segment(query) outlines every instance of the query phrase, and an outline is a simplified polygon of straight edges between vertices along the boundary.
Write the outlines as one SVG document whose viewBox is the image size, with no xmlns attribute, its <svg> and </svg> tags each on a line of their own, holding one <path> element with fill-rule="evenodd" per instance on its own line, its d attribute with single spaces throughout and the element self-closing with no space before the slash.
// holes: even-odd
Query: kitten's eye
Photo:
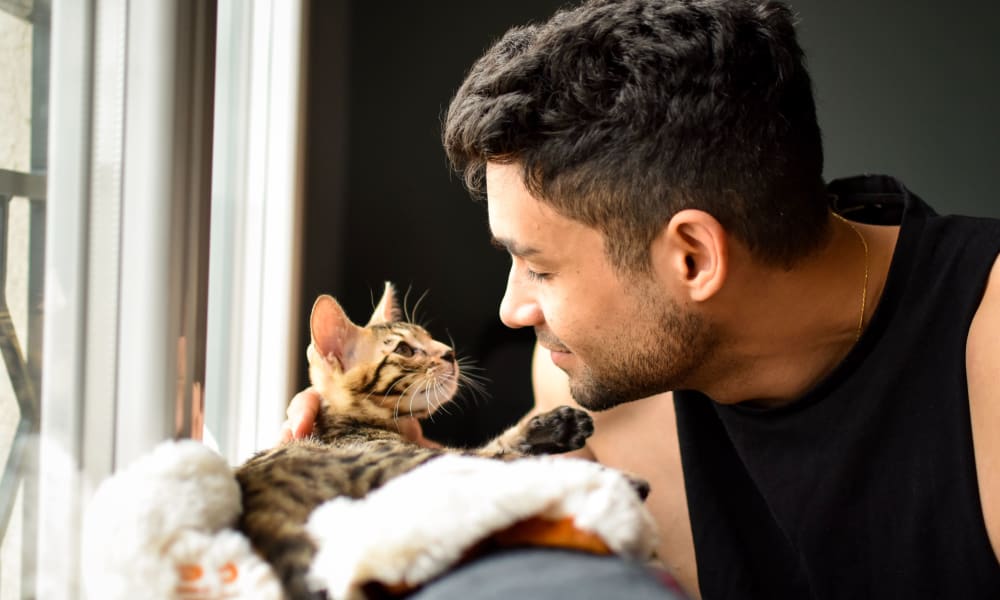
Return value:
<svg viewBox="0 0 1000 600">
<path fill-rule="evenodd" d="M 398 354 L 404 357 L 412 357 L 414 353 L 414 348 L 405 342 L 400 341 L 394 350 L 394 353 Z"/>
</svg>

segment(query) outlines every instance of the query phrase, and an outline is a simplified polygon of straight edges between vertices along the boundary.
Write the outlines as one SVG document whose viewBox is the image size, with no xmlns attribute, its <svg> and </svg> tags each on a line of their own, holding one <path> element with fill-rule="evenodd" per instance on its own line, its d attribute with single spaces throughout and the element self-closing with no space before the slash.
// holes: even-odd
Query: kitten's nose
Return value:
<svg viewBox="0 0 1000 600">
<path fill-rule="evenodd" d="M 455 361 L 455 356 L 453 351 L 452 350 L 448 350 L 444 355 L 441 356 L 442 360 L 447 362 L 454 363 Z"/>
</svg>

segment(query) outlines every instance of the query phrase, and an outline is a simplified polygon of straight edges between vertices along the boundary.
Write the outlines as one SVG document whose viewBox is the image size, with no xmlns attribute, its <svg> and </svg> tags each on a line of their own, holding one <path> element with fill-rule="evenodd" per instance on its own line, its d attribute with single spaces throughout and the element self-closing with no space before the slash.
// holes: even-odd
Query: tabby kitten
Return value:
<svg viewBox="0 0 1000 600">
<path fill-rule="evenodd" d="M 580 448 L 594 429 L 586 412 L 565 406 L 522 422 L 478 450 L 430 449 L 409 442 L 397 431 L 397 417 L 426 417 L 453 398 L 458 388 L 461 373 L 452 349 L 431 337 L 424 328 L 401 320 L 392 285 L 386 282 L 384 293 L 367 326 L 361 327 L 351 322 L 334 298 L 323 295 L 316 300 L 310 317 L 311 343 L 307 350 L 311 383 L 323 398 L 312 437 L 260 452 L 235 471 L 242 492 L 243 512 L 238 525 L 259 553 L 274 567 L 290 599 L 311 598 L 304 579 L 316 550 L 304 527 L 311 512 L 324 502 L 338 496 L 362 497 L 391 479 L 448 452 L 506 459 L 533 454 L 564 452 Z"/>
</svg>

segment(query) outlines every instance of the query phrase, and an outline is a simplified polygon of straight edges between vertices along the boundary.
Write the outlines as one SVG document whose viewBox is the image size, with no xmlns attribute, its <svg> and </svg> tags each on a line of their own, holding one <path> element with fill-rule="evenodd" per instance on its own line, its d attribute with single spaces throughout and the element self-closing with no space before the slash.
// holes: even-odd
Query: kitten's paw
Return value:
<svg viewBox="0 0 1000 600">
<path fill-rule="evenodd" d="M 517 449 L 524 454 L 554 454 L 572 451 L 583 447 L 587 438 L 594 432 L 592 417 L 585 411 L 567 406 L 562 406 L 548 412 L 535 416 L 526 423 L 523 439 Z"/>
<path fill-rule="evenodd" d="M 628 472 L 621 472 L 641 500 L 645 501 L 650 493 L 651 487 L 647 480 L 643 478 Z"/>
</svg>

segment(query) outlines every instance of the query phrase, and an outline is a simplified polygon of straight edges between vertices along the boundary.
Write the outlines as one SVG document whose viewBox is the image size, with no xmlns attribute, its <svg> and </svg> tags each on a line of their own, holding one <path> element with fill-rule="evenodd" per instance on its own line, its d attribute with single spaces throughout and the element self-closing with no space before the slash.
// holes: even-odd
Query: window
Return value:
<svg viewBox="0 0 1000 600">
<path fill-rule="evenodd" d="M 48 159 L 47 242 L 44 246 L 45 322 L 42 337 L 41 406 L 37 488 L 38 508 L 37 553 L 24 545 L 25 556 L 37 558 L 37 591 L 23 588 L 9 597 L 80 598 L 81 527 L 89 497 L 104 478 L 169 437 L 200 437 L 205 416 L 223 454 L 233 462 L 253 447 L 273 443 L 291 389 L 289 336 L 295 297 L 299 127 L 298 123 L 301 2 L 285 0 L 160 2 L 76 0 L 57 4 L 51 18 L 51 94 Z M 37 267 L 28 262 L 27 328 L 31 333 L 31 278 Z M 28 256 L 41 242 L 30 236 Z"/>
</svg>

